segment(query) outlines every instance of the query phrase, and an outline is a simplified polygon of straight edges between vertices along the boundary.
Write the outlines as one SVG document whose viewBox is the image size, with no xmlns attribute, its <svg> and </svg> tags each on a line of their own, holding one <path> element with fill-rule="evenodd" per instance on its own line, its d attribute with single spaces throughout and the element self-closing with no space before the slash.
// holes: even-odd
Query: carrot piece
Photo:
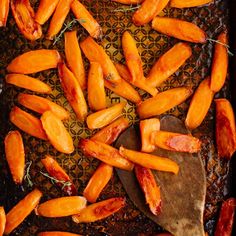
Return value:
<svg viewBox="0 0 236 236">
<path fill-rule="evenodd" d="M 94 111 L 105 109 L 106 107 L 106 95 L 104 86 L 104 82 L 102 69 L 101 65 L 95 62 L 91 62 L 90 67 L 88 78 L 88 103 L 91 110 L 96 110 Z"/>
<path fill-rule="evenodd" d="M 187 127 L 192 130 L 193 129 L 197 128 L 202 122 L 207 114 L 208 111 L 212 102 L 214 96 L 214 92 L 210 90 L 210 78 L 206 78 L 201 82 L 199 86 L 196 90 L 191 101 L 190 105 L 185 122 L 186 127 Z"/>
<path fill-rule="evenodd" d="M 186 1 L 178 0 L 170 0 L 170 7 L 179 8 L 186 8 L 200 6 L 204 5 L 208 3 L 213 2 L 213 0 L 184 0 Z"/>
<path fill-rule="evenodd" d="M 160 148 L 172 151 L 182 152 L 195 153 L 199 152 L 201 148 L 201 141 L 198 139 L 190 135 L 186 135 L 178 133 L 174 133 L 165 131 L 156 131 L 151 134 L 152 143 L 155 145 Z"/>
<path fill-rule="evenodd" d="M 72 138 L 66 129 L 62 121 L 55 115 L 50 111 L 45 111 L 41 117 L 42 126 L 45 131 L 50 142 L 55 149 L 63 153 L 69 154 L 73 152 L 74 151 L 74 147 Z"/>
<path fill-rule="evenodd" d="M 41 236 L 83 236 L 81 235 L 67 232 L 53 231 L 49 231 L 51 232 L 42 232 L 36 235 Z"/>
<path fill-rule="evenodd" d="M 236 136 L 235 119 L 233 110 L 232 106 L 228 100 L 226 99 L 217 99 L 215 100 L 216 106 L 216 137 L 217 149 L 219 157 L 224 158 L 230 159 L 235 151 L 236 149 Z"/>
<path fill-rule="evenodd" d="M 153 87 L 158 87 L 182 66 L 188 58 L 192 55 L 192 51 L 190 46 L 186 43 L 181 42 L 176 44 L 169 50 L 158 59 L 150 71 L 148 75 L 147 80 L 148 84 Z"/>
<path fill-rule="evenodd" d="M 195 43 L 205 43 L 207 38 L 206 33 L 196 25 L 192 23 L 185 21 L 177 19 L 165 17 L 155 17 L 152 22 L 152 28 L 161 33 L 169 36 L 177 38 L 181 40 L 187 41 Z"/>
<path fill-rule="evenodd" d="M 44 166 L 49 174 L 51 176 L 58 180 L 59 181 L 55 183 L 60 187 L 62 187 L 62 189 L 66 194 L 71 195 L 76 195 L 77 193 L 76 187 L 75 186 L 70 178 L 64 170 L 52 156 L 46 155 L 47 156 L 43 159 L 41 161 Z M 66 184 L 66 185 L 63 184 L 67 183 Z M 65 183 L 62 183 L 63 182 Z"/>
<path fill-rule="evenodd" d="M 11 111 L 10 114 L 10 121 L 16 126 L 23 131 L 35 137 L 45 140 L 47 140 L 47 137 L 44 130 L 43 130 L 41 121 L 37 118 L 26 112 L 20 109 L 19 107 L 15 106 L 14 106 Z"/>
<path fill-rule="evenodd" d="M 163 113 L 180 104 L 186 100 L 192 93 L 191 89 L 187 87 L 180 87 L 178 88 L 170 89 L 166 91 L 162 92 L 158 94 L 154 97 L 146 100 L 138 105 L 137 109 L 138 115 L 139 113 L 140 118 L 149 118 L 157 115 L 161 115 Z"/>
<path fill-rule="evenodd" d="M 0 27 L 6 26 L 8 16 L 9 10 L 10 0 L 1 0 L 0 3 Z"/>
<path fill-rule="evenodd" d="M 51 17 L 56 8 L 58 4 L 59 0 L 40 0 L 39 6 L 37 11 L 35 15 L 35 21 L 42 25 Z"/>
<path fill-rule="evenodd" d="M 68 197 L 64 197 L 52 199 L 43 203 L 38 206 L 36 210 L 36 214 L 42 216 L 51 218 L 54 217 L 63 217 L 72 215 L 77 214 L 86 206 L 87 202 L 85 198 L 80 196 L 70 196 Z"/>
<path fill-rule="evenodd" d="M 135 165 L 135 174 L 141 188 L 144 193 L 146 201 L 147 205 L 148 204 L 151 211 L 154 215 L 158 215 L 161 211 L 161 197 L 160 188 L 157 184 L 153 174 L 151 170 L 138 165 Z"/>
<path fill-rule="evenodd" d="M 142 152 L 146 152 L 150 153 L 154 151 L 155 150 L 155 146 L 151 141 L 151 136 L 152 132 L 161 130 L 160 129 L 160 123 L 159 119 L 155 118 L 151 118 L 153 119 L 148 119 L 140 121 L 140 128 L 141 138 L 142 146 L 141 150 Z"/>
<path fill-rule="evenodd" d="M 117 2 L 123 4 L 129 5 L 134 4 L 138 4 L 144 1 L 145 0 L 113 0 L 111 1 Z"/>
<path fill-rule="evenodd" d="M 6 217 L 5 212 L 3 207 L 0 207 L 0 236 L 4 236 L 3 235 L 5 229 L 6 221 Z"/>
<path fill-rule="evenodd" d="M 78 19 L 80 24 L 85 28 L 90 35 L 92 37 L 97 39 L 102 38 L 102 29 L 101 27 L 91 14 L 85 7 L 83 4 L 76 0 L 74 0 L 71 5 L 71 9 L 76 18 Z"/>
<path fill-rule="evenodd" d="M 56 68 L 58 63 L 62 60 L 61 59 L 60 55 L 57 50 L 40 49 L 38 50 L 33 50 L 22 54 L 13 59 L 7 68 L 7 71 L 13 73 L 27 74 L 36 73 L 45 70 L 49 69 Z"/>
<path fill-rule="evenodd" d="M 155 11 L 155 16 L 159 15 L 162 11 L 168 4 L 170 0 L 160 0 L 157 5 L 156 12 Z"/>
<path fill-rule="evenodd" d="M 228 64 L 228 52 L 226 46 L 216 43 L 215 48 L 213 59 L 211 74 L 211 82 L 210 87 L 212 91 L 217 92 L 222 88 L 225 82 L 227 76 Z M 218 36 L 218 41 L 226 45 L 227 45 L 228 42 L 227 37 L 227 33 L 223 32 Z"/>
<path fill-rule="evenodd" d="M 109 165 L 122 169 L 130 171 L 133 169 L 133 164 L 129 161 L 120 155 L 118 150 L 106 144 L 102 143 L 98 141 L 86 139 L 81 139 L 79 143 L 79 148 L 81 148 L 84 154 L 96 158 Z"/>
<path fill-rule="evenodd" d="M 58 69 L 60 79 L 62 87 L 64 91 L 65 95 L 79 120 L 84 121 L 84 120 L 87 115 L 88 110 L 85 98 L 82 90 L 79 84 L 79 83 L 73 74 L 66 66 L 63 62 L 62 64 L 59 64 Z"/>
<path fill-rule="evenodd" d="M 25 157 L 24 146 L 21 134 L 17 131 L 10 131 L 5 138 L 5 152 L 7 161 L 12 175 L 13 179 L 16 184 L 21 184 L 23 180 L 24 175 Z"/>
<path fill-rule="evenodd" d="M 87 124 L 90 130 L 91 129 L 96 129 L 101 128 L 109 124 L 120 116 L 121 116 L 122 112 L 122 111 L 126 105 L 126 102 L 123 102 L 116 104 L 106 109 L 96 112 L 92 114 L 87 117 Z"/>
<path fill-rule="evenodd" d="M 60 120 L 69 119 L 69 113 L 64 108 L 53 102 L 45 98 L 34 95 L 33 95 L 21 93 L 18 96 L 18 103 L 32 110 L 41 114 L 49 110 L 53 112 Z"/>
<path fill-rule="evenodd" d="M 118 198 L 112 198 L 96 203 L 90 205 L 83 209 L 79 214 L 72 216 L 73 221 L 76 223 L 85 223 L 94 222 L 105 218 L 115 213 L 125 206 L 125 199 L 120 197 L 121 198 L 116 197 Z"/>
<path fill-rule="evenodd" d="M 168 172 L 171 172 L 175 174 L 178 174 L 179 170 L 179 167 L 177 163 L 169 159 L 170 158 L 161 157 L 154 155 L 149 154 L 131 150 L 125 148 L 121 146 L 119 150 L 119 153 L 125 158 L 134 163 L 144 167 L 156 170 Z"/>
<path fill-rule="evenodd" d="M 7 213 L 6 218 L 6 225 L 5 229 L 4 234 L 9 235 L 15 228 L 19 226 L 30 213 L 35 209 L 39 202 L 41 197 L 42 197 L 42 193 L 37 189 L 35 189 L 27 195 L 20 201 Z"/>
<path fill-rule="evenodd" d="M 72 31 L 70 32 L 65 32 L 65 50 L 66 60 L 68 64 L 69 69 L 72 71 L 79 83 L 82 89 L 85 89 L 86 87 L 86 75 L 84 66 L 82 58 L 81 51 L 78 41 L 77 37 L 77 33 L 76 31 Z"/>
</svg>

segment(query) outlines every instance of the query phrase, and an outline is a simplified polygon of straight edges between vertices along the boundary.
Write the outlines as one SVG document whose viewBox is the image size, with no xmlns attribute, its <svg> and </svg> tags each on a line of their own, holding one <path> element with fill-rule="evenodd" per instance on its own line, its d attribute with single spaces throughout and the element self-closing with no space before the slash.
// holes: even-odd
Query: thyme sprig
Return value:
<svg viewBox="0 0 236 236">
<path fill-rule="evenodd" d="M 217 43 L 226 47 L 227 51 L 227 52 L 229 55 L 230 56 L 234 56 L 234 55 L 230 50 L 230 46 L 226 44 L 221 42 L 221 41 L 208 38 L 207 41 Z"/>
<path fill-rule="evenodd" d="M 32 187 L 33 186 L 33 182 L 32 182 L 30 174 L 30 170 L 32 163 L 32 161 L 30 161 L 26 163 L 26 169 L 25 173 L 26 171 L 24 178 L 24 180 L 26 180 L 29 187 Z"/>
<path fill-rule="evenodd" d="M 115 12 L 123 12 L 134 11 L 140 8 L 141 5 L 137 5 L 135 6 L 125 7 L 121 7 L 114 10 L 112 11 Z"/>
</svg>

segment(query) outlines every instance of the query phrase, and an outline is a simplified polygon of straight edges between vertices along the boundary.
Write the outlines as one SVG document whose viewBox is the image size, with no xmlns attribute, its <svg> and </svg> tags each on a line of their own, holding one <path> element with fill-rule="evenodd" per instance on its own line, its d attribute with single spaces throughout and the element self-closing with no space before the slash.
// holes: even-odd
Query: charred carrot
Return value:
<svg viewBox="0 0 236 236">
<path fill-rule="evenodd" d="M 5 229 L 6 221 L 6 217 L 5 212 L 3 207 L 0 207 L 0 236 L 4 236 L 3 235 Z"/>
<path fill-rule="evenodd" d="M 119 3 L 128 5 L 133 4 L 138 4 L 144 1 L 142 0 L 113 0 L 111 1 L 118 2 Z"/>
<path fill-rule="evenodd" d="M 186 1 L 178 0 L 170 0 L 170 7 L 181 8 L 186 8 L 200 6 L 204 5 L 208 3 L 213 2 L 213 0 L 184 0 Z"/>
<path fill-rule="evenodd" d="M 4 233 L 7 235 L 9 235 L 15 228 L 19 226 L 30 213 L 35 209 L 39 202 L 41 197 L 42 197 L 42 193 L 37 189 L 34 189 L 34 190 L 27 195 L 26 195 L 24 199 L 23 199 L 19 202 L 7 213 L 6 218 L 6 225 Z"/>
<path fill-rule="evenodd" d="M 43 130 L 41 121 L 37 118 L 26 112 L 20 109 L 19 107 L 15 106 L 14 106 L 11 111 L 10 114 L 10 121 L 16 126 L 20 129 L 29 134 L 35 137 L 45 140 L 47 140 L 47 137 L 44 130 Z"/>
<path fill-rule="evenodd" d="M 51 232 L 42 232 L 36 235 L 41 236 L 83 236 L 81 235 L 67 232 L 53 231 L 49 231 Z"/>
<path fill-rule="evenodd" d="M 94 222 L 105 218 L 115 213 L 125 206 L 125 199 L 123 198 L 112 198 L 96 203 L 92 204 L 83 209 L 79 214 L 73 216 L 72 218 L 75 223 L 85 223 Z"/>
<path fill-rule="evenodd" d="M 8 16 L 9 10 L 10 0 L 1 0 L 0 3 L 0 27 L 6 26 Z"/>
</svg>

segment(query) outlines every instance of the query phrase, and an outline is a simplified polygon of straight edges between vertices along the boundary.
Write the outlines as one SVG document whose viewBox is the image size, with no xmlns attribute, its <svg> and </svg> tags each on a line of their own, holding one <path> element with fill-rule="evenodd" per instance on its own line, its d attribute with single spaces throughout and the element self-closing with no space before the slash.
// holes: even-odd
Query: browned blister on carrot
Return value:
<svg viewBox="0 0 236 236">
<path fill-rule="evenodd" d="M 0 207 L 0 236 L 4 236 L 3 235 L 5 229 L 6 221 L 6 217 L 5 212 L 3 207 Z"/>
<path fill-rule="evenodd" d="M 55 231 L 52 231 L 48 232 L 42 232 L 36 235 L 39 236 L 83 236 L 81 235 L 67 232 Z"/>
<path fill-rule="evenodd" d="M 10 131 L 5 138 L 4 142 L 5 146 L 5 153 L 9 168 L 10 169 L 13 180 L 16 184 L 21 184 L 23 180 L 24 174 L 25 161 L 25 157 L 24 146 L 21 134 L 17 131 Z"/>
<path fill-rule="evenodd" d="M 6 225 L 5 229 L 4 234 L 8 235 L 23 222 L 26 217 L 35 209 L 39 202 L 41 197 L 42 197 L 42 193 L 37 189 L 35 189 L 27 195 L 20 201 L 7 213 L 6 218 Z"/>
<path fill-rule="evenodd" d="M 138 4 L 144 1 L 145 0 L 113 0 L 111 1 L 117 2 L 123 4 L 129 5 L 134 4 Z"/>
<path fill-rule="evenodd" d="M 115 213 L 125 206 L 125 199 L 120 197 L 121 198 L 116 197 L 118 198 L 112 198 L 96 203 L 90 205 L 85 208 L 78 214 L 73 216 L 72 218 L 75 223 L 85 223 L 94 222 L 105 218 Z"/>
<path fill-rule="evenodd" d="M 236 149 L 236 137 L 235 118 L 233 110 L 233 109 L 230 103 L 227 99 L 217 99 L 215 100 L 216 106 L 216 137 L 217 149 L 219 157 L 224 158 L 230 159 L 235 151 Z"/>
<path fill-rule="evenodd" d="M 200 6 L 204 5 L 208 3 L 213 2 L 213 0 L 183 0 L 185 1 L 181 0 L 170 0 L 170 7 L 181 8 L 186 8 Z"/>
<path fill-rule="evenodd" d="M 9 10 L 10 0 L 1 0 L 0 3 L 0 27 L 4 27 L 6 26 Z"/>
</svg>

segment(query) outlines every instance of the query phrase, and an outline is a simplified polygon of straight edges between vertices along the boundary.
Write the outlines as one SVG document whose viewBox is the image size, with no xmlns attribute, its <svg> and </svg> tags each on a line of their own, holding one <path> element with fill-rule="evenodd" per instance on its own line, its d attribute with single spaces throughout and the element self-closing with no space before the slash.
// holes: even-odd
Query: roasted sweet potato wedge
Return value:
<svg viewBox="0 0 236 236">
<path fill-rule="evenodd" d="M 144 1 L 142 0 L 113 0 L 111 1 L 118 2 L 119 3 L 128 5 L 133 4 L 138 4 Z"/>
<path fill-rule="evenodd" d="M 0 3 L 0 27 L 4 27 L 6 26 L 9 10 L 10 0 L 1 0 Z"/>
<path fill-rule="evenodd" d="M 52 231 L 48 232 L 42 232 L 36 235 L 39 236 L 83 236 L 81 235 L 67 232 L 55 231 Z"/>
<path fill-rule="evenodd" d="M 4 236 L 3 235 L 5 229 L 6 221 L 6 217 L 5 212 L 3 207 L 0 207 L 0 236 Z"/>
<path fill-rule="evenodd" d="M 118 198 L 113 198 L 109 199 L 96 203 L 90 205 L 85 208 L 78 214 L 73 216 L 72 218 L 75 223 L 85 223 L 94 222 L 105 218 L 115 213 L 125 206 L 125 199 L 120 197 L 121 198 L 116 197 Z"/>
<path fill-rule="evenodd" d="M 186 1 L 178 0 L 170 0 L 170 7 L 181 8 L 187 8 L 192 7 L 201 6 L 208 3 L 213 2 L 213 0 L 184 0 Z"/>
</svg>

